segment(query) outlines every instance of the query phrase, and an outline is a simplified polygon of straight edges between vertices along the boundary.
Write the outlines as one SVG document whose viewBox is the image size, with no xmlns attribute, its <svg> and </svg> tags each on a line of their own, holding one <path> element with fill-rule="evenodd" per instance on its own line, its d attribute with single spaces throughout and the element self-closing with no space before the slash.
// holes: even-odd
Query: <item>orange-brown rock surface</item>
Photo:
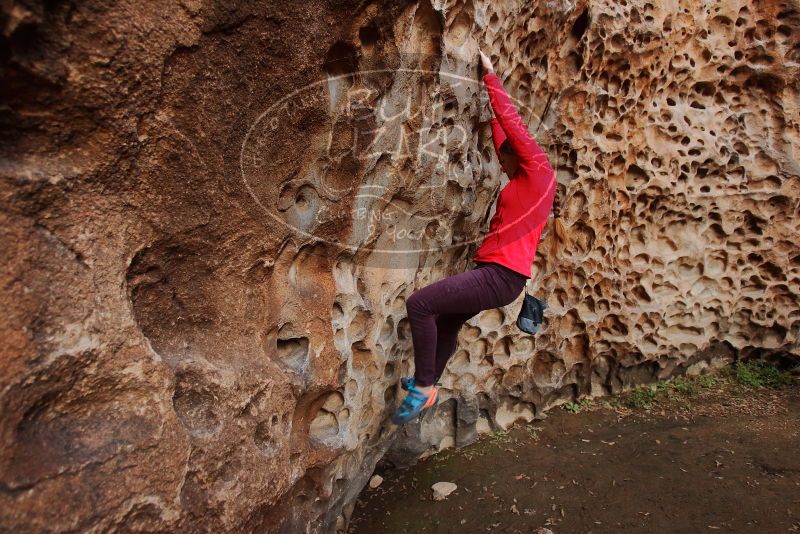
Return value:
<svg viewBox="0 0 800 534">
<path fill-rule="evenodd" d="M 343 524 L 379 457 L 403 463 L 449 445 L 469 443 L 479 432 L 541 415 L 546 409 L 582 394 L 603 395 L 674 373 L 697 372 L 752 352 L 797 353 L 800 248 L 795 243 L 800 193 L 798 87 L 800 11 L 795 1 L 566 0 L 226 2 L 6 1 L 0 3 L 0 237 L 4 259 L 0 273 L 0 530 L 34 532 L 115 531 L 328 532 Z M 413 363 L 404 301 L 414 289 L 467 267 L 503 178 L 490 145 L 486 97 L 477 77 L 477 48 L 483 45 L 557 172 L 560 185 L 555 213 L 568 231 L 563 243 L 547 229 L 529 288 L 548 299 L 547 325 L 534 339 L 512 325 L 520 303 L 482 313 L 465 326 L 443 382 L 440 405 L 420 423 L 399 429 L 386 422 Z"/>
</svg>

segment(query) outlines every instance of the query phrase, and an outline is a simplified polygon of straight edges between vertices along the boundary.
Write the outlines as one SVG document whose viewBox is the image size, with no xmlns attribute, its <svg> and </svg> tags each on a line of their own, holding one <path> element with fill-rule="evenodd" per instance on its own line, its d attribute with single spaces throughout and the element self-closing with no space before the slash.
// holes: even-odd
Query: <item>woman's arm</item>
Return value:
<svg viewBox="0 0 800 534">
<path fill-rule="evenodd" d="M 492 134 L 492 139 L 495 150 L 497 156 L 500 157 L 500 147 L 507 137 L 499 122 L 496 117 L 492 117 L 490 121 Z"/>
<path fill-rule="evenodd" d="M 483 80 L 486 86 L 491 106 L 497 121 L 505 134 L 514 151 L 519 158 L 521 164 L 532 161 L 534 157 L 544 154 L 544 152 L 530 135 L 515 106 L 504 89 L 500 80 L 494 72 L 490 59 L 481 51 L 481 59 L 484 70 Z M 499 143 L 495 142 L 495 147 L 499 150 Z"/>
</svg>

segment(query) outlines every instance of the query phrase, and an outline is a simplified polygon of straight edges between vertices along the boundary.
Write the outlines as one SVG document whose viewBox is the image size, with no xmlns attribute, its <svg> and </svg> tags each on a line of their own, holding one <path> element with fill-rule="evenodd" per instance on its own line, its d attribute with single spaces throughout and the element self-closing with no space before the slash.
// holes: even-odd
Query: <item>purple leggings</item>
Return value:
<svg viewBox="0 0 800 534">
<path fill-rule="evenodd" d="M 415 364 L 415 383 L 422 386 L 432 386 L 442 374 L 448 360 L 455 349 L 458 331 L 466 321 L 481 311 L 506 305 L 514 301 L 524 289 L 528 277 L 495 263 L 476 263 L 475 269 L 454 275 L 415 291 L 408 299 L 406 305 L 412 333 Z"/>
</svg>

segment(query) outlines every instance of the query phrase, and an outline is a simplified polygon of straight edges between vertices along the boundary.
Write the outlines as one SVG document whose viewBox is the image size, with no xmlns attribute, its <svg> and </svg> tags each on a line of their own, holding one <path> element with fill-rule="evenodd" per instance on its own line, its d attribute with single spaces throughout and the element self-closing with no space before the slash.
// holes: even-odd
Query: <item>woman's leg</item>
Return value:
<svg viewBox="0 0 800 534">
<path fill-rule="evenodd" d="M 456 346 L 458 333 L 465 322 L 474 316 L 474 313 L 467 313 L 463 314 L 450 314 L 440 315 L 437 320 L 437 335 L 435 376 L 434 380 L 437 381 L 443 373 L 449 359 L 452 355 Z"/>
<path fill-rule="evenodd" d="M 406 305 L 412 333 L 415 363 L 415 384 L 424 387 L 433 385 L 436 377 L 438 336 L 437 319 L 440 315 L 476 314 L 480 311 L 506 305 L 513 301 L 520 294 L 527 278 L 496 264 L 485 264 L 480 268 L 455 275 L 429 285 L 414 292 L 409 298 Z"/>
</svg>

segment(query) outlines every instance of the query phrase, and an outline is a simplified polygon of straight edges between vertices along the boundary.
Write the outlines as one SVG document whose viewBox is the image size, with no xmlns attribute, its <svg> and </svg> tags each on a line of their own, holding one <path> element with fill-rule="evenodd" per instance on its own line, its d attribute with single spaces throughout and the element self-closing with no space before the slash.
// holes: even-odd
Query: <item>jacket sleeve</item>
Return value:
<svg viewBox="0 0 800 534">
<path fill-rule="evenodd" d="M 515 106 L 504 89 L 500 80 L 494 73 L 489 72 L 484 75 L 483 80 L 488 92 L 491 107 L 499 124 L 517 156 L 518 156 L 523 167 L 539 167 L 547 158 L 544 152 L 530 135 Z M 492 126 L 495 149 L 499 151 L 499 147 L 502 142 L 498 143 L 495 133 L 495 125 L 493 120 Z"/>
<path fill-rule="evenodd" d="M 492 139 L 496 154 L 499 159 L 500 153 L 500 148 L 506 137 L 505 133 L 499 123 L 496 117 L 492 117 L 490 123 L 491 123 Z"/>
</svg>

